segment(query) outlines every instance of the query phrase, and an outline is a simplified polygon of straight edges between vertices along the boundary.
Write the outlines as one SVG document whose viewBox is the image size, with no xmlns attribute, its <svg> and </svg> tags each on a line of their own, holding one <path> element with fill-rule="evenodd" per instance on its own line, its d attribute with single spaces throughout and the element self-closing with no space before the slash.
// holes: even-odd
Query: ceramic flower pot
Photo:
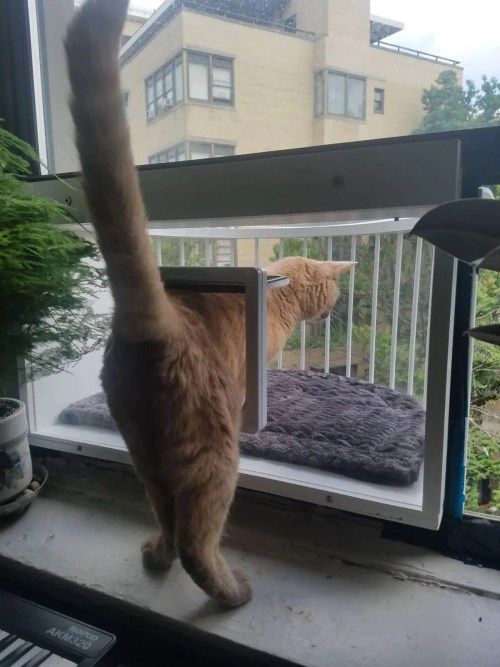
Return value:
<svg viewBox="0 0 500 667">
<path fill-rule="evenodd" d="M 7 502 L 23 491 L 31 482 L 33 474 L 31 456 L 27 437 L 28 431 L 28 426 L 25 406 L 20 400 L 8 398 L 0 398 L 0 504 Z"/>
</svg>

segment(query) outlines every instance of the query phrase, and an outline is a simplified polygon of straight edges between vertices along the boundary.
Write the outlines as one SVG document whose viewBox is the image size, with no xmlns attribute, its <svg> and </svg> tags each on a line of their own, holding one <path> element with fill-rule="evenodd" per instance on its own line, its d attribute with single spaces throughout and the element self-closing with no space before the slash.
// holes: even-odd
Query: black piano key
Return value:
<svg viewBox="0 0 500 667">
<path fill-rule="evenodd" d="M 30 651 L 33 646 L 32 642 L 26 642 L 20 646 L 10 653 L 5 660 L 2 660 L 1 667 L 10 667 L 19 659 L 24 655 Z"/>
<path fill-rule="evenodd" d="M 30 661 L 23 667 L 38 667 L 52 654 L 49 650 L 41 649 L 39 653 L 31 658 Z"/>
</svg>

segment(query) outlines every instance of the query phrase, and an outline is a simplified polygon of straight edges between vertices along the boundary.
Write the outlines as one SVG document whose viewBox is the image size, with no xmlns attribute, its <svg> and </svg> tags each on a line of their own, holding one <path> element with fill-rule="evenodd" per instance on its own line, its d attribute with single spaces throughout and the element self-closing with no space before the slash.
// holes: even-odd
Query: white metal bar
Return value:
<svg viewBox="0 0 500 667">
<path fill-rule="evenodd" d="M 182 268 L 186 265 L 185 252 L 185 238 L 180 238 L 179 241 L 179 263 Z"/>
<path fill-rule="evenodd" d="M 369 369 L 369 382 L 373 383 L 375 380 L 376 339 L 377 329 L 378 301 L 379 271 L 380 269 L 380 258 L 381 238 L 380 234 L 375 234 L 374 258 L 373 279 L 372 294 L 371 317 L 370 340 Z"/>
<path fill-rule="evenodd" d="M 330 348 L 331 326 L 331 314 L 329 313 L 325 321 L 325 336 L 324 359 L 324 371 L 329 373 L 330 367 Z M 327 261 L 332 261 L 332 247 L 333 249 L 332 237 L 327 237 Z"/>
<path fill-rule="evenodd" d="M 205 265 L 208 267 L 212 266 L 211 265 L 211 248 L 210 239 L 206 238 L 205 241 Z"/>
<path fill-rule="evenodd" d="M 153 236 L 201 238 L 225 239 L 238 238 L 260 239 L 289 238 L 308 238 L 312 237 L 366 235 L 378 233 L 386 233 L 407 232 L 412 230 L 418 219 L 414 217 L 396 219 L 382 219 L 365 221 L 343 222 L 328 221 L 323 224 L 299 225 L 293 225 L 287 224 L 284 218 L 280 216 L 273 225 L 254 226 L 250 222 L 237 226 L 208 226 L 210 221 L 197 221 L 197 226 L 190 224 L 194 221 L 183 220 L 184 226 L 168 227 L 164 222 L 152 221 L 148 223 L 149 233 Z"/>
<path fill-rule="evenodd" d="M 305 370 L 306 360 L 306 356 L 305 352 L 306 348 L 306 322 L 302 321 L 300 324 L 300 370 Z M 308 245 L 307 240 L 305 237 L 303 240 L 303 257 L 307 258 L 308 250 Z"/>
<path fill-rule="evenodd" d="M 398 329 L 399 311 L 399 307 L 401 276 L 402 253 L 403 243 L 403 234 L 398 232 L 396 246 L 395 272 L 393 302 L 393 313 L 392 320 L 391 343 L 389 382 L 389 388 L 395 389 L 397 350 Z"/>
<path fill-rule="evenodd" d="M 422 240 L 419 236 L 416 243 L 415 264 L 413 286 L 412 307 L 411 316 L 410 335 L 409 354 L 407 391 L 408 395 L 413 396 L 414 391 L 414 377 L 417 327 L 418 309 L 420 286 L 421 263 L 422 253 Z"/>
<path fill-rule="evenodd" d="M 231 256 L 230 260 L 231 262 L 231 266 L 236 267 L 237 265 L 237 240 L 235 239 L 231 239 Z"/>
<path fill-rule="evenodd" d="M 282 259 L 284 256 L 284 240 L 285 239 L 281 238 L 279 240 L 279 259 Z"/>
<path fill-rule="evenodd" d="M 431 254 L 431 269 L 430 273 L 431 277 L 430 282 L 430 288 L 429 304 L 427 322 L 426 346 L 424 375 L 424 381 L 423 396 L 422 400 L 425 408 L 427 404 L 428 367 L 429 361 L 430 337 L 432 307 L 432 301 L 433 281 L 435 258 L 435 247 L 432 245 Z"/>
<path fill-rule="evenodd" d="M 260 240 L 259 238 L 255 238 L 254 245 L 254 265 L 255 267 L 259 267 L 260 263 Z"/>
<path fill-rule="evenodd" d="M 162 241 L 161 237 L 155 237 L 154 239 L 155 253 L 156 259 L 158 266 L 162 266 Z"/>
<path fill-rule="evenodd" d="M 280 237 L 279 241 L 279 245 L 278 256 L 281 260 L 284 256 L 284 239 Z M 278 368 L 279 370 L 283 369 L 283 352 L 281 349 L 278 354 L 277 362 Z"/>
<path fill-rule="evenodd" d="M 40 39 L 36 0 L 28 0 L 27 4 L 28 10 L 28 17 L 31 48 L 31 55 L 35 109 L 35 113 L 37 140 L 37 151 L 41 161 L 40 168 L 40 172 L 43 176 L 48 173 L 48 152 L 45 117 L 45 111 L 42 76 L 42 67 L 40 53 Z M 54 165 L 51 166 L 55 169 Z"/>
<path fill-rule="evenodd" d="M 353 310 L 354 293 L 355 273 L 355 267 L 353 267 L 349 276 L 348 310 L 347 334 L 346 355 L 346 377 L 350 379 L 351 375 L 352 349 Z M 357 240 L 354 235 L 351 239 L 351 248 L 350 257 L 351 261 L 356 261 L 356 250 Z"/>
</svg>

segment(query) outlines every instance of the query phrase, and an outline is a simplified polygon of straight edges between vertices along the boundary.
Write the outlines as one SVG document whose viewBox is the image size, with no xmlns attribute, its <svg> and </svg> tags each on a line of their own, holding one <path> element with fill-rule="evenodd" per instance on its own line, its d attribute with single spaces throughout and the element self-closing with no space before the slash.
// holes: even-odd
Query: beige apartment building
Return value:
<svg viewBox="0 0 500 667">
<path fill-rule="evenodd" d="M 462 76 L 458 62 L 405 49 L 397 50 L 381 41 L 403 28 L 401 23 L 370 15 L 370 0 L 167 0 L 146 22 L 126 25 L 128 30 L 135 25 L 140 27 L 124 44 L 121 55 L 134 153 L 137 163 L 170 161 L 229 155 L 408 134 L 418 126 L 423 114 L 421 99 L 423 89 L 430 86 L 444 69 L 453 68 Z"/>
<path fill-rule="evenodd" d="M 179 161 L 409 134 L 418 126 L 423 115 L 421 93 L 434 82 L 441 71 L 451 67 L 462 73 L 456 61 L 406 49 L 397 49 L 382 41 L 404 27 L 402 23 L 370 15 L 370 0 L 167 0 L 145 21 L 143 12 L 131 13 L 125 29 L 121 53 L 123 82 L 135 160 L 137 164 Z M 213 264 L 226 265 L 236 258 L 239 265 L 258 263 L 253 242 L 239 241 L 233 251 L 229 242 L 220 241 L 213 246 Z M 276 240 L 262 241 L 260 264 L 269 261 Z"/>
</svg>

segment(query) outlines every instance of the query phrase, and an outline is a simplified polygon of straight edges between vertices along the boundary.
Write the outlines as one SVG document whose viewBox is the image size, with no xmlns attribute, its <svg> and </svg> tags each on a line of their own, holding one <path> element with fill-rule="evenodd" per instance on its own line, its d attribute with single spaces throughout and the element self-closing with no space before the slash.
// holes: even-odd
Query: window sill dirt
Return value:
<svg viewBox="0 0 500 667">
<path fill-rule="evenodd" d="M 140 544 L 155 528 L 140 486 L 128 469 L 106 468 L 63 458 L 45 459 L 50 478 L 40 497 L 19 519 L 0 522 L 0 562 L 32 572 L 45 579 L 56 578 L 82 590 L 87 597 L 94 593 L 117 607 L 127 606 L 136 613 L 151 615 L 182 628 L 184 633 L 208 636 L 305 665 L 354 667 L 360 665 L 399 667 L 403 664 L 497 667 L 500 644 L 500 578 L 497 571 L 472 566 L 414 546 L 380 538 L 380 526 L 313 507 L 259 498 L 242 492 L 234 504 L 224 550 L 232 566 L 245 569 L 252 582 L 254 597 L 247 605 L 232 611 L 222 611 L 195 586 L 176 561 L 167 575 L 148 577 L 140 561 Z"/>
</svg>

